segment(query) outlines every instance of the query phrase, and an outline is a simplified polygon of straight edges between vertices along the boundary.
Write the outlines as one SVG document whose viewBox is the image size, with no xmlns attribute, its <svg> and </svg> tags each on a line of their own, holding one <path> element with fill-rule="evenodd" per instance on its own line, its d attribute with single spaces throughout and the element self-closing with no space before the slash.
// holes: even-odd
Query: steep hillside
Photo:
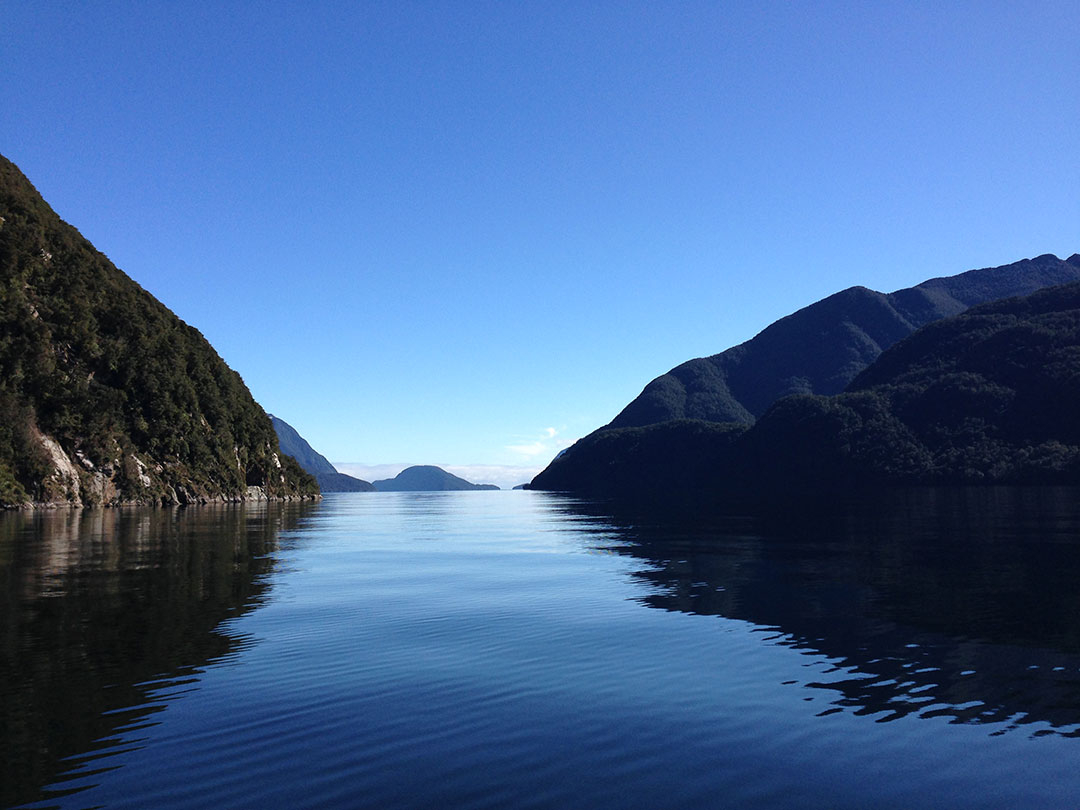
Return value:
<svg viewBox="0 0 1080 810">
<path fill-rule="evenodd" d="M 761 495 L 890 484 L 939 483 L 1080 483 L 1080 282 L 1039 291 L 1031 296 L 981 305 L 961 315 L 929 325 L 891 348 L 854 380 L 847 392 L 837 396 L 795 395 L 780 399 L 749 429 L 690 421 L 671 421 L 645 428 L 621 428 L 595 432 L 569 449 L 534 480 L 531 487 L 618 496 L 650 494 L 665 497 L 679 492 L 718 496 L 735 493 Z"/>
<path fill-rule="evenodd" d="M 394 478 L 374 481 L 373 486 L 380 491 L 435 491 L 498 490 L 498 486 L 487 484 L 473 484 L 436 466 L 426 465 L 419 465 L 406 468 Z"/>
<path fill-rule="evenodd" d="M 369 482 L 338 472 L 326 458 L 313 449 L 309 443 L 290 425 L 271 413 L 270 417 L 282 451 L 295 458 L 304 470 L 315 477 L 322 492 L 343 492 L 374 491 L 375 487 Z"/>
<path fill-rule="evenodd" d="M 289 424 L 273 414 L 268 414 L 278 439 L 280 448 L 282 452 L 293 457 L 305 471 L 313 475 L 321 473 L 336 473 L 337 471 L 327 459 L 312 448 L 310 444 Z"/>
<path fill-rule="evenodd" d="M 0 156 L 0 505 L 50 502 L 80 505 L 304 497 L 318 495 L 317 484 L 290 457 L 282 455 L 270 419 L 252 398 L 242 379 L 223 362 L 206 340 L 120 270 L 53 212 L 15 165 Z"/>
<path fill-rule="evenodd" d="M 527 489 L 565 491 L 605 497 L 628 495 L 656 495 L 696 489 L 715 476 L 718 463 L 728 458 L 736 441 L 748 428 L 742 424 L 680 419 L 639 427 L 598 430 L 580 440 L 561 454 L 527 485 Z"/>
<path fill-rule="evenodd" d="M 684 418 L 751 423 L 780 397 L 796 393 L 833 395 L 840 392 L 885 349 L 928 323 L 960 313 L 974 304 L 1033 292 L 1042 288 L 1080 280 L 1080 253 L 1062 261 L 1050 254 L 1000 267 L 974 270 L 955 276 L 934 279 L 887 295 L 859 286 L 834 294 L 776 322 L 750 340 L 714 356 L 688 361 L 649 383 L 639 396 L 612 420 L 608 428 L 633 427 Z"/>
</svg>

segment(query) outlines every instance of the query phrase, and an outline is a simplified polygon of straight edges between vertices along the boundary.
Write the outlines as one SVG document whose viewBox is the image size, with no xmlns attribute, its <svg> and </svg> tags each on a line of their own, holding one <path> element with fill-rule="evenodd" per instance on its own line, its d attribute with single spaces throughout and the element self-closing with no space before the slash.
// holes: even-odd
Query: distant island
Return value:
<svg viewBox="0 0 1080 810">
<path fill-rule="evenodd" d="M 315 477 L 322 492 L 364 492 L 375 491 L 375 487 L 367 481 L 338 472 L 326 458 L 313 449 L 309 443 L 290 425 L 271 413 L 270 417 L 282 451 L 295 458 L 304 470 Z"/>
<path fill-rule="evenodd" d="M 499 490 L 499 486 L 488 484 L 475 484 L 452 474 L 436 466 L 426 465 L 419 465 L 406 468 L 394 478 L 374 481 L 375 490 L 388 492 L 393 491 L 459 491 L 482 490 Z"/>
<path fill-rule="evenodd" d="M 127 276 L 53 211 L 15 164 L 0 156 L 0 507 L 51 505 L 183 504 L 205 502 L 319 497 L 318 483 L 281 449 L 270 419 L 255 401 L 239 375 L 225 364 L 205 338 Z"/>
<path fill-rule="evenodd" d="M 571 491 L 606 496 L 799 492 L 876 485 L 931 483 L 1080 483 L 1080 297 L 1080 282 L 1046 288 L 1030 295 L 981 305 L 953 317 L 932 322 L 889 348 L 855 376 L 840 395 L 795 394 L 778 399 L 752 425 L 744 420 L 670 419 L 642 426 L 606 427 L 580 440 L 534 479 L 529 488 Z M 1069 273 L 1062 265 L 1080 268 L 1080 255 L 1062 262 L 1051 256 L 1012 266 L 1015 278 L 1032 268 Z"/>
</svg>

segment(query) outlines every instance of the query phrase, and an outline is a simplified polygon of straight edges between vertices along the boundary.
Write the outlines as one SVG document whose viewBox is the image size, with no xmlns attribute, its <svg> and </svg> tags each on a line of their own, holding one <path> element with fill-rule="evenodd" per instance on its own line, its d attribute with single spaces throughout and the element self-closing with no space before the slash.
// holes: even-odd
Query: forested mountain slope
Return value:
<svg viewBox="0 0 1080 810">
<path fill-rule="evenodd" d="M 885 352 L 839 396 L 795 395 L 779 399 L 752 427 L 678 419 L 642 428 L 618 428 L 594 432 L 564 453 L 533 481 L 531 487 L 615 496 L 690 494 L 717 496 L 734 493 L 764 495 L 879 485 L 927 483 L 1080 483 L 1080 282 L 1042 290 L 1032 295 L 978 306 L 956 317 L 930 324 Z"/>
<path fill-rule="evenodd" d="M 254 400 L 238 374 L 228 367 L 205 339 L 120 270 L 52 210 L 14 164 L 0 156 L 0 505 L 49 502 L 85 505 L 130 502 L 190 502 L 227 499 L 317 496 L 317 485 L 291 457 L 281 454 L 270 419 Z"/>
<path fill-rule="evenodd" d="M 847 288 L 775 322 L 750 340 L 711 357 L 690 360 L 651 382 L 607 427 L 611 428 L 640 426 L 681 418 L 751 423 L 780 397 L 797 393 L 838 394 L 885 349 L 926 324 L 960 313 L 975 304 L 1034 292 L 1042 288 L 1080 280 L 1080 253 L 1063 261 L 1049 254 L 999 267 L 973 270 L 954 276 L 933 279 L 887 295 L 862 287 Z"/>
</svg>

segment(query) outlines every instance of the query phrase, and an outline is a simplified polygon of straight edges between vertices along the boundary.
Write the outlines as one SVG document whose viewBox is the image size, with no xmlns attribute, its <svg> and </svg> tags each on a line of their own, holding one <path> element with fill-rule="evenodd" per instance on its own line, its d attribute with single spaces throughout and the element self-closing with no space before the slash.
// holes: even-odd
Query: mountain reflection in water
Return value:
<svg viewBox="0 0 1080 810">
<path fill-rule="evenodd" d="M 844 503 L 711 513 L 635 514 L 544 492 L 368 493 L 329 495 L 319 504 L 0 514 L 0 806 L 203 808 L 296 807 L 750 807 L 1075 807 L 1080 793 L 1074 752 L 1080 725 L 1080 614 L 1075 583 L 1080 572 L 1080 499 L 1076 490 L 1016 489 L 909 491 Z"/>
<path fill-rule="evenodd" d="M 621 529 L 620 541 L 605 548 L 643 561 L 633 576 L 650 587 L 640 601 L 651 608 L 749 621 L 772 641 L 829 661 L 800 683 L 805 687 L 835 693 L 825 714 L 849 710 L 885 723 L 905 716 L 950 718 L 955 723 L 993 723 L 995 735 L 1034 723 L 1045 724 L 1034 733 L 1080 736 L 1080 555 L 1080 491 L 1075 488 L 926 488 L 881 494 L 845 504 L 803 504 L 771 509 L 748 508 L 738 517 L 631 513 L 567 500 L 559 511 L 604 518 Z"/>
<path fill-rule="evenodd" d="M 64 510 L 0 515 L 0 729 L 0 807 L 64 795 L 64 789 L 43 791 L 41 785 L 86 778 L 110 768 L 108 757 L 138 743 L 140 730 L 155 725 L 154 715 L 192 684 L 204 666 L 234 657 L 249 641 L 219 625 L 252 609 L 263 600 L 280 532 L 295 526 L 312 504 L 262 504 L 163 509 Z"/>
</svg>

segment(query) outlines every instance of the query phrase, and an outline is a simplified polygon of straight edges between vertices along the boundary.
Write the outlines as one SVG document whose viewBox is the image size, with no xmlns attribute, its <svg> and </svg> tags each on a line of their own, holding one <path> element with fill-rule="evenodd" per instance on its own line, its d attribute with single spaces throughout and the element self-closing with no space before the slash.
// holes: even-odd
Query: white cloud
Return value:
<svg viewBox="0 0 1080 810">
<path fill-rule="evenodd" d="M 443 468 L 452 473 L 474 483 L 484 484 L 488 483 L 496 485 L 505 490 L 530 481 L 547 465 L 477 465 L 447 465 Z"/>
<path fill-rule="evenodd" d="M 573 444 L 573 440 L 560 438 L 561 428 L 547 427 L 532 436 L 519 436 L 514 443 L 503 446 L 510 455 L 512 463 L 515 459 L 520 463 L 496 464 L 450 464 L 427 460 L 418 463 L 432 464 L 474 483 L 483 484 L 490 483 L 506 489 L 531 481 L 559 452 Z M 340 472 L 369 481 L 393 478 L 404 469 L 413 465 L 408 463 L 380 464 L 371 464 L 356 462 L 334 462 L 335 468 Z"/>
<path fill-rule="evenodd" d="M 347 462 L 336 462 L 332 465 L 340 472 L 369 482 L 384 479 L 393 478 L 403 470 L 412 465 L 403 463 L 397 464 L 370 464 Z"/>
<path fill-rule="evenodd" d="M 505 447 L 507 451 L 530 460 L 540 457 L 554 458 L 560 451 L 571 445 L 573 441 L 559 438 L 560 429 L 553 427 L 547 427 L 542 431 L 541 435 L 535 438 L 529 437 L 523 437 L 520 441 Z"/>
</svg>

